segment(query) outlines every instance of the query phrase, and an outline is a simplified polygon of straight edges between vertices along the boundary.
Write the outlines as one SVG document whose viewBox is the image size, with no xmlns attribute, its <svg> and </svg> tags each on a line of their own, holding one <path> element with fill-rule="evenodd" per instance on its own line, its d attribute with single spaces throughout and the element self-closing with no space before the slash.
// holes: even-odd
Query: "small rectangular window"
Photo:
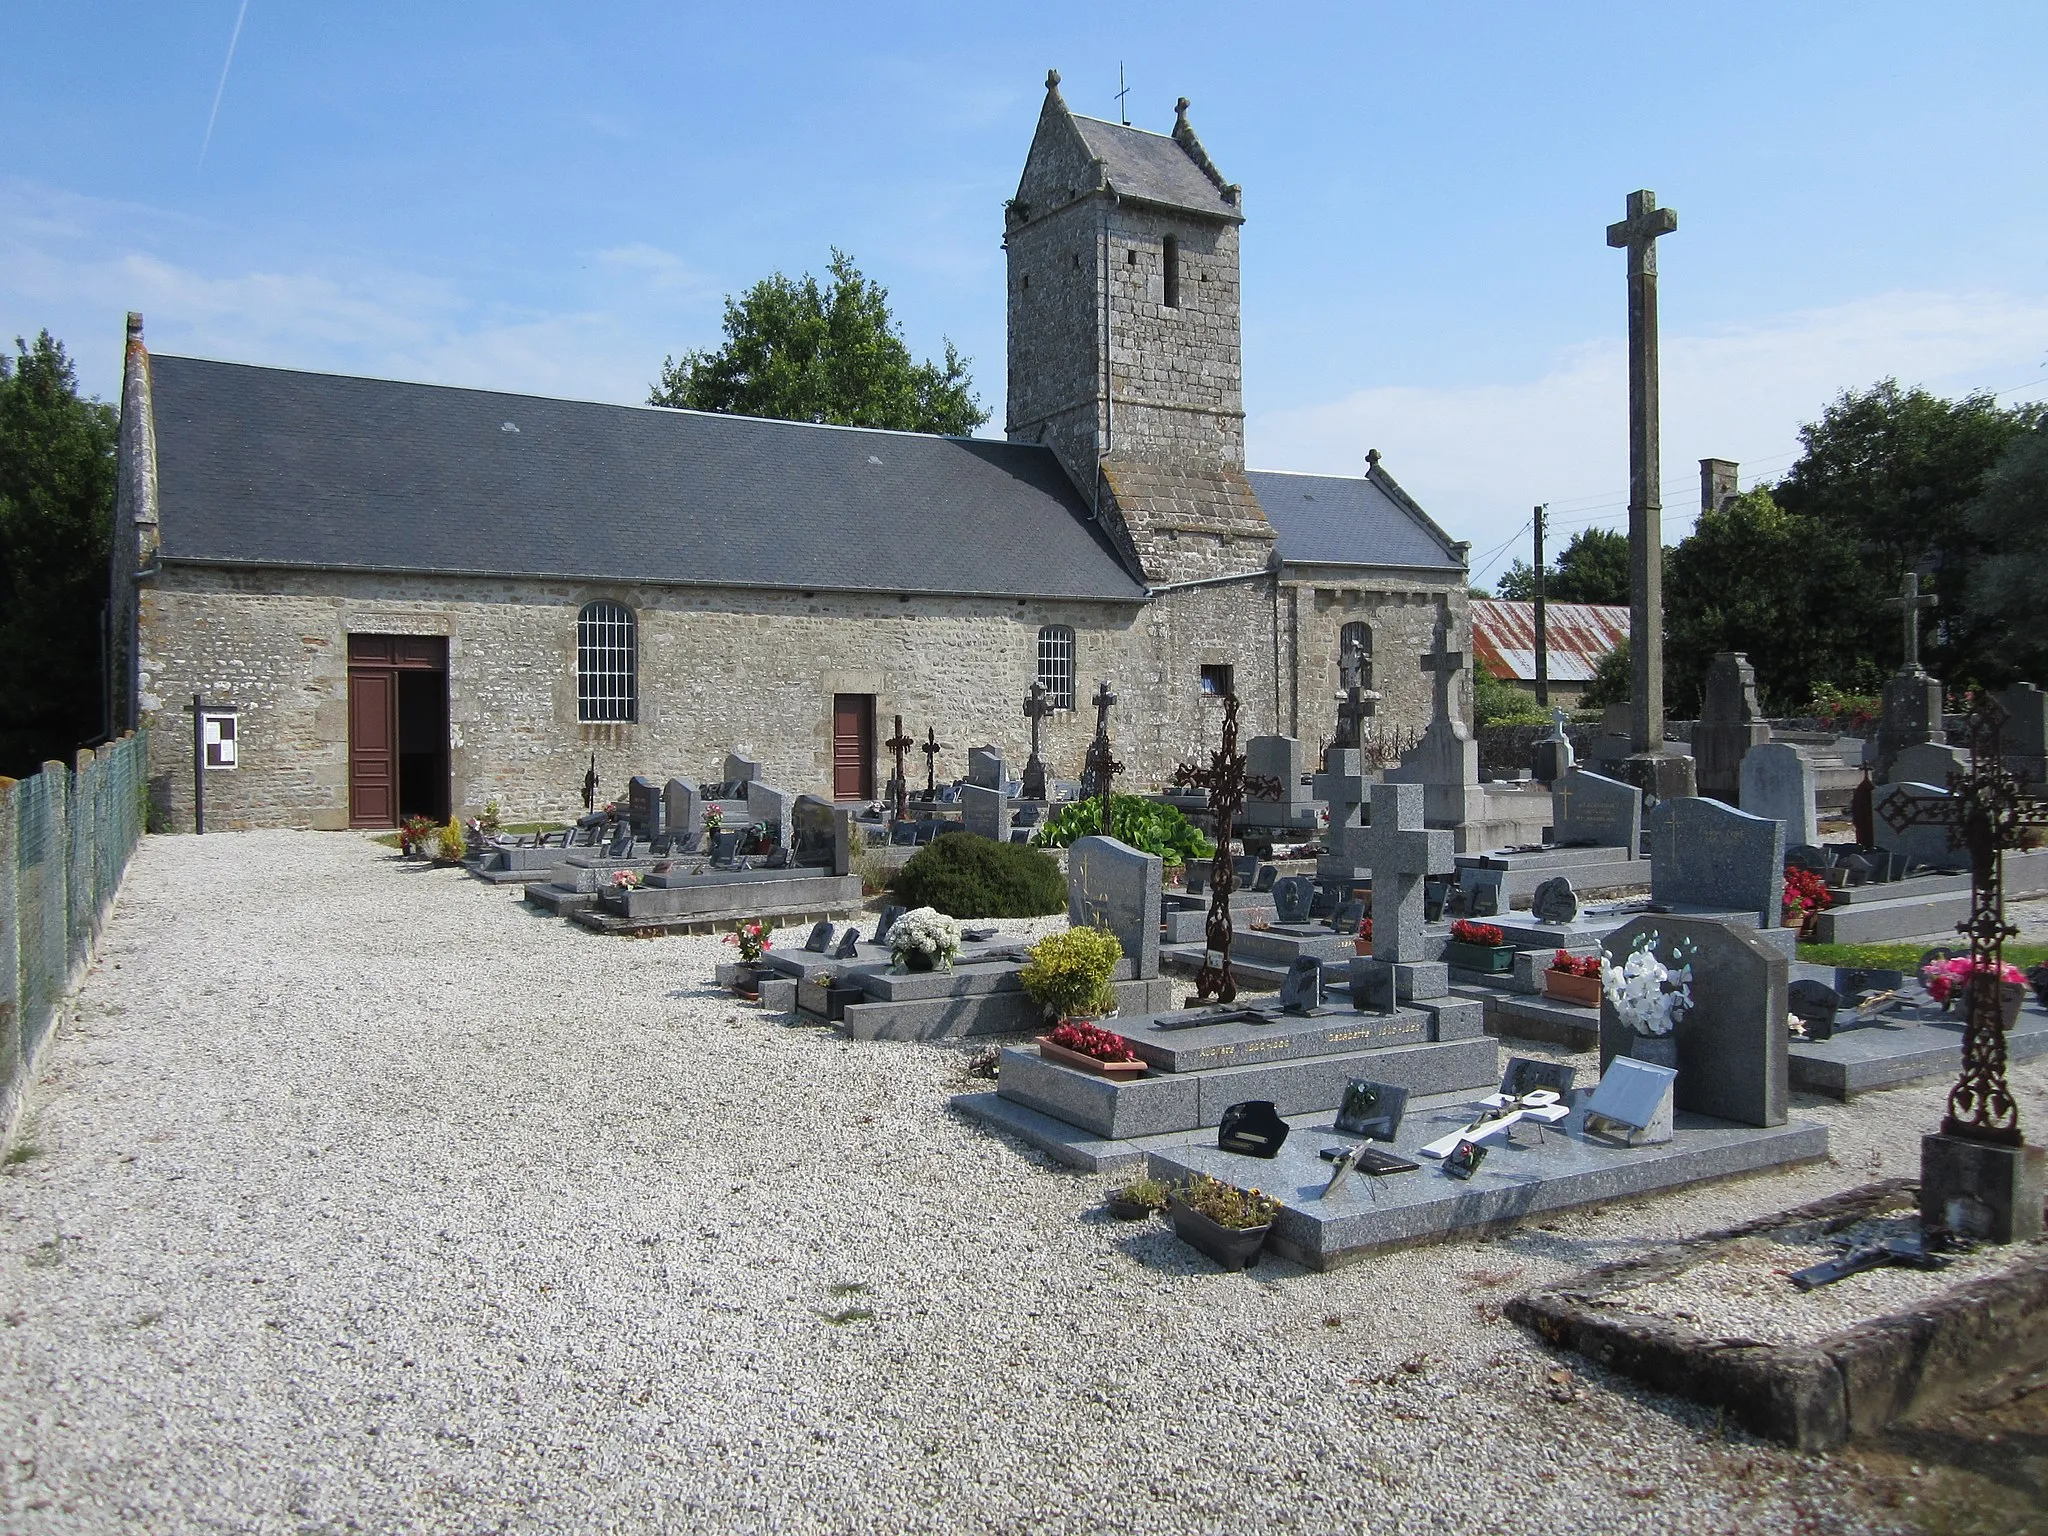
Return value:
<svg viewBox="0 0 2048 1536">
<path fill-rule="evenodd" d="M 1224 664 L 1201 664 L 1199 672 L 1199 690 L 1202 696 L 1220 698 L 1234 693 L 1232 666 Z"/>
<path fill-rule="evenodd" d="M 1075 642 L 1073 629 L 1062 624 L 1041 627 L 1038 636 L 1038 680 L 1045 690 L 1047 703 L 1056 710 L 1072 710 L 1075 706 Z"/>
<path fill-rule="evenodd" d="M 1164 294 L 1164 306 L 1171 308 L 1179 308 L 1180 279 L 1177 236 L 1166 235 L 1162 243 Z"/>
</svg>

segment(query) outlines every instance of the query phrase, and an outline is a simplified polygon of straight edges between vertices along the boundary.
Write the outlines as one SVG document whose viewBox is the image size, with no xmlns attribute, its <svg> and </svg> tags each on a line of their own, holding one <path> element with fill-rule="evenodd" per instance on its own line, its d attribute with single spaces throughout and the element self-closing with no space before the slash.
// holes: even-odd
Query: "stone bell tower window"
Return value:
<svg viewBox="0 0 2048 1536">
<path fill-rule="evenodd" d="M 1177 237 L 1169 234 L 1163 238 L 1162 247 L 1164 290 L 1163 295 L 1164 305 L 1169 308 L 1179 308 L 1180 294 L 1179 249 Z"/>
</svg>

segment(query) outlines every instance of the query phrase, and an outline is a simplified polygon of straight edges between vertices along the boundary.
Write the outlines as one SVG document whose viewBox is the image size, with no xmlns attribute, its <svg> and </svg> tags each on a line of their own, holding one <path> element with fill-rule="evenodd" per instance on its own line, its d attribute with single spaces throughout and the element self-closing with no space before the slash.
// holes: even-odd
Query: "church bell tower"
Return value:
<svg viewBox="0 0 2048 1536">
<path fill-rule="evenodd" d="M 1243 219 L 1240 188 L 1224 181 L 1190 126 L 1183 98 L 1170 136 L 1076 115 L 1065 105 L 1054 70 L 1017 193 L 1004 210 L 1008 277 L 1008 437 L 1051 446 L 1132 569 L 1152 587 L 1266 570 L 1276 538 L 1244 473 L 1238 242 Z"/>
</svg>

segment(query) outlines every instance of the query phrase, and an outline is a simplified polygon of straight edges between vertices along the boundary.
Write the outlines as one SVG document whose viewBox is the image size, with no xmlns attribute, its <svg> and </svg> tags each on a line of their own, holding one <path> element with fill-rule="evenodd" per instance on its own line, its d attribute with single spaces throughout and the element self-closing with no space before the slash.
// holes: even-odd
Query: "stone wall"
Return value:
<svg viewBox="0 0 2048 1536">
<path fill-rule="evenodd" d="M 1336 581 L 1329 573 L 1303 578 L 1290 569 L 1282 583 L 1289 693 L 1283 713 L 1289 733 L 1300 737 L 1315 758 L 1335 732 L 1337 701 L 1342 695 L 1339 660 L 1342 629 L 1351 622 L 1365 622 L 1371 637 L 1370 687 L 1383 694 L 1373 719 L 1376 726 L 1407 731 L 1426 727 L 1433 707 L 1434 682 L 1421 666 L 1421 657 L 1432 649 L 1439 605 L 1450 605 L 1456 645 L 1470 655 L 1469 599 L 1459 572 L 1435 581 L 1409 574 L 1360 572 L 1349 581 Z M 1458 680 L 1458 710 L 1468 726 L 1473 722 L 1470 670 Z"/>
</svg>

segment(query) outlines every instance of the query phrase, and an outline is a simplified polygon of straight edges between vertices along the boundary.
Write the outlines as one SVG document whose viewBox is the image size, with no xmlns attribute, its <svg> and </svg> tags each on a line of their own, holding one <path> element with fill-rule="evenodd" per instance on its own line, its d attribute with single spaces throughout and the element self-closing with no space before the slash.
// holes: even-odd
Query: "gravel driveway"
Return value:
<svg viewBox="0 0 2048 1536">
<path fill-rule="evenodd" d="M 1903 1530 L 1849 1459 L 1805 1459 L 1716 1430 L 1712 1417 L 1543 1352 L 1496 1312 L 1508 1294 L 1628 1250 L 1913 1167 L 1942 1086 L 1798 1108 L 1834 1130 L 1833 1164 L 1552 1221 L 1503 1240 L 1418 1249 L 1321 1276 L 1275 1260 L 1242 1275 L 1221 1274 L 1160 1229 L 1107 1224 L 1095 1211 L 1104 1181 L 1064 1172 L 949 1115 L 966 1053 L 953 1047 L 848 1043 L 766 1018 L 708 987 L 717 941 L 605 939 L 523 909 L 507 891 L 397 860 L 360 834 L 259 833 L 145 839 L 98 960 L 31 1109 L 28 1156 L 0 1178 L 0 1520 L 7 1531 L 1294 1531 Z M 2017 1076 L 2029 1124 L 2048 1125 L 2048 1077 L 2030 1067 Z"/>
</svg>

